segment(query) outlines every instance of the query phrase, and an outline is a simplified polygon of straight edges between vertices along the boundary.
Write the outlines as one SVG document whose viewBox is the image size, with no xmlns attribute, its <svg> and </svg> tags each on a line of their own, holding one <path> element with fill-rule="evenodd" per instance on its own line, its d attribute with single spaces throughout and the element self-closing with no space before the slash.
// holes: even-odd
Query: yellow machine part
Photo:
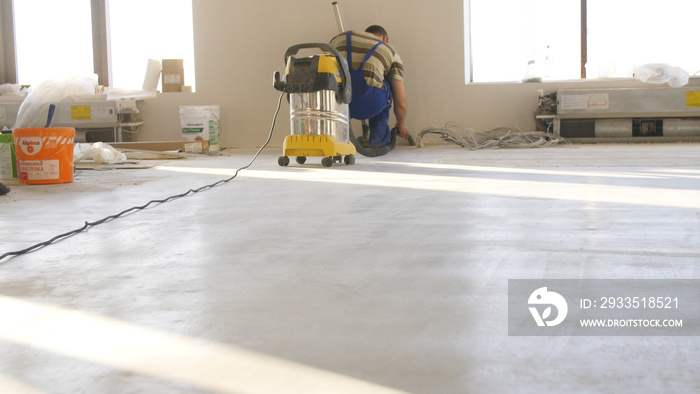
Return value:
<svg viewBox="0 0 700 394">
<path fill-rule="evenodd" d="M 340 83 L 342 82 L 341 74 L 340 71 L 339 66 L 334 56 L 328 55 L 319 55 L 319 60 L 318 73 L 329 73 L 334 74 L 337 82 Z"/>
<path fill-rule="evenodd" d="M 351 142 L 343 143 L 336 141 L 335 137 L 324 135 L 290 135 L 285 138 L 283 146 L 283 154 L 286 156 L 309 157 L 318 157 L 323 156 L 330 157 L 346 155 L 352 155 L 356 154 L 356 148 Z"/>
<path fill-rule="evenodd" d="M 340 83 L 342 82 L 341 70 L 334 56 L 330 55 L 322 54 L 324 55 L 315 55 L 318 59 L 318 66 L 317 73 L 327 73 L 334 74 L 337 82 Z M 286 69 L 286 74 L 290 74 L 290 65 L 288 62 Z"/>
</svg>

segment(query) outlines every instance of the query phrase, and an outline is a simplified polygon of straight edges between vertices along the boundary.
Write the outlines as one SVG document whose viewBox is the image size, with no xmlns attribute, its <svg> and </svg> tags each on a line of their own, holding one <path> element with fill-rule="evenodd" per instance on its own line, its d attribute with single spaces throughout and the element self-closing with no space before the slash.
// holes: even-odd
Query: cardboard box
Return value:
<svg viewBox="0 0 700 394">
<path fill-rule="evenodd" d="M 8 133 L 0 134 L 0 179 L 10 179 L 17 178 L 17 162 L 13 143 L 12 134 Z"/>
<path fill-rule="evenodd" d="M 181 92 L 182 88 L 185 84 L 184 77 L 184 70 L 183 59 L 162 59 L 162 92 Z"/>
</svg>

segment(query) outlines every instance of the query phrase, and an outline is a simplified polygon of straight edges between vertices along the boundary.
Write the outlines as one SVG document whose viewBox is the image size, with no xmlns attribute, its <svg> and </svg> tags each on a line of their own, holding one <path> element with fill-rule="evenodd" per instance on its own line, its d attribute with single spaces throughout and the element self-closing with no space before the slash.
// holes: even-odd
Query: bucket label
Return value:
<svg viewBox="0 0 700 394">
<path fill-rule="evenodd" d="M 0 140 L 0 179 L 10 179 L 17 177 L 16 170 L 16 163 L 14 151 L 14 148 L 11 142 L 5 142 L 4 140 Z"/>
<path fill-rule="evenodd" d="M 193 134 L 202 133 L 204 129 L 202 125 L 202 127 L 191 127 L 191 125 L 188 125 L 188 127 L 184 127 L 182 128 L 182 132 L 186 134 Z"/>
<path fill-rule="evenodd" d="M 212 145 L 218 144 L 218 136 L 220 132 L 220 122 L 217 120 L 209 120 L 209 140 Z"/>
<path fill-rule="evenodd" d="M 15 144 L 20 147 L 23 153 L 28 156 L 32 156 L 38 154 L 43 148 L 48 149 L 56 149 L 63 145 L 72 144 L 74 139 L 62 136 L 46 136 L 42 137 L 38 136 L 32 137 L 22 137 L 16 139 Z"/>
<path fill-rule="evenodd" d="M 59 160 L 46 160 L 32 161 L 20 160 L 18 170 L 20 180 L 54 180 L 59 179 L 60 169 Z"/>
<path fill-rule="evenodd" d="M 43 141 L 42 137 L 37 136 L 35 137 L 25 137 L 19 138 L 16 143 L 26 155 L 30 156 L 38 154 L 41 150 L 43 146 Z"/>
</svg>

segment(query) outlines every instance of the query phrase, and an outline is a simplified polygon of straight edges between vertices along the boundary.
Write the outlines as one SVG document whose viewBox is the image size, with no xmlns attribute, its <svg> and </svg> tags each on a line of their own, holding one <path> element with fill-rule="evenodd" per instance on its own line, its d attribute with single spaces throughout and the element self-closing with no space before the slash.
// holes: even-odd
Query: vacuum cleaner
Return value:
<svg viewBox="0 0 700 394">
<path fill-rule="evenodd" d="M 334 47 L 324 43 L 307 43 L 295 45 L 287 49 L 285 56 L 286 69 L 283 78 L 278 71 L 274 73 L 273 85 L 276 90 L 287 93 L 290 106 L 290 118 L 291 134 L 285 138 L 283 146 L 283 155 L 278 158 L 278 165 L 287 166 L 290 162 L 290 156 L 296 156 L 296 162 L 303 165 L 308 157 L 323 157 L 322 162 L 323 166 L 330 167 L 337 162 L 344 162 L 347 166 L 355 163 L 356 148 L 349 140 L 350 132 L 349 104 L 352 98 L 352 92 L 347 62 Z M 301 49 L 318 49 L 324 53 L 306 57 L 295 57 Z"/>
</svg>

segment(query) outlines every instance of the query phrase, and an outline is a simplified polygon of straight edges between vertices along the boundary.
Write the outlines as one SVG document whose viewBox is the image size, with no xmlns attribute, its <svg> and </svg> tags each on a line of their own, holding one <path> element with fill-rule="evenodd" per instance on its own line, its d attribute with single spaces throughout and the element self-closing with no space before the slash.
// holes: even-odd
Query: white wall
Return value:
<svg viewBox="0 0 700 394">
<path fill-rule="evenodd" d="M 217 104 L 221 106 L 222 146 L 234 148 L 254 148 L 265 142 L 279 93 L 272 86 L 273 71 L 283 71 L 285 50 L 292 45 L 305 42 L 326 42 L 338 32 L 331 0 L 193 0 L 196 81 L 197 93 L 167 93 L 139 104 L 146 124 L 138 140 L 177 140 L 181 138 L 178 107 L 182 105 L 202 105 Z M 405 63 L 406 88 L 409 105 L 407 126 L 416 133 L 424 128 L 442 126 L 448 121 L 455 121 L 467 127 L 485 130 L 500 127 L 516 127 L 526 131 L 535 129 L 533 113 L 537 105 L 537 89 L 543 89 L 547 93 L 566 88 L 631 87 L 643 85 L 636 81 L 575 81 L 556 83 L 464 84 L 463 0 L 439 0 L 431 2 L 416 0 L 339 0 L 345 29 L 362 29 L 372 24 L 382 24 L 388 31 L 391 43 L 397 48 Z M 289 107 L 284 99 L 272 144 L 279 146 L 289 131 Z M 693 80 L 691 84 L 700 85 L 699 81 Z M 368 17 L 369 9 L 374 16 Z"/>
</svg>

